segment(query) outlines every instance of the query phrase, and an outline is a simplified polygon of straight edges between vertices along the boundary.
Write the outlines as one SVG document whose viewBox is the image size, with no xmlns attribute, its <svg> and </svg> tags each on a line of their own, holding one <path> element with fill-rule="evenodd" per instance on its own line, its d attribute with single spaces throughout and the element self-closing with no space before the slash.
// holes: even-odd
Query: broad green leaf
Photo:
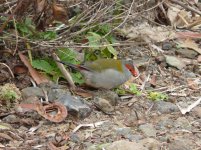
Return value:
<svg viewBox="0 0 201 150">
<path fill-rule="evenodd" d="M 87 37 L 87 38 L 89 42 L 89 46 L 93 47 L 94 48 L 99 48 L 101 43 L 100 44 L 101 36 L 99 34 L 92 32 L 87 33 L 90 35 L 88 36 Z"/>
<path fill-rule="evenodd" d="M 82 74 L 79 72 L 74 72 L 76 73 L 71 73 L 71 75 L 73 79 L 74 82 L 79 84 L 83 84 L 84 82 L 84 80 Z"/>
<path fill-rule="evenodd" d="M 50 40 L 55 39 L 57 35 L 56 32 L 52 31 L 45 31 L 47 32 L 42 32 L 41 34 L 41 38 L 46 40 Z"/>
<path fill-rule="evenodd" d="M 112 56 L 111 52 L 106 48 L 102 50 L 101 51 L 101 57 L 107 58 L 111 58 Z"/>
<path fill-rule="evenodd" d="M 129 88 L 129 92 L 134 93 L 132 94 L 140 95 L 142 93 L 136 88 L 138 87 L 134 84 L 130 84 Z"/>
<path fill-rule="evenodd" d="M 113 47 L 109 45 L 110 46 L 107 46 L 108 51 L 112 54 L 113 54 L 116 59 L 117 55 L 117 52 Z"/>
<path fill-rule="evenodd" d="M 49 74 L 53 74 L 54 70 L 54 66 L 53 68 L 47 61 L 43 60 L 33 60 L 32 65 L 34 68 L 41 70 Z"/>
<path fill-rule="evenodd" d="M 87 33 L 95 38 L 93 39 L 100 40 L 101 40 L 101 36 L 98 34 L 94 32 L 89 32 Z"/>
<path fill-rule="evenodd" d="M 61 48 L 59 49 L 58 49 L 57 53 L 59 57 L 62 61 L 64 61 L 74 64 L 79 64 L 80 63 L 77 59 L 76 54 L 73 49 L 69 48 Z"/>
<path fill-rule="evenodd" d="M 167 100 L 168 99 L 168 95 L 163 93 L 157 92 L 150 92 L 148 96 L 148 98 L 154 101 L 160 101 Z"/>
</svg>

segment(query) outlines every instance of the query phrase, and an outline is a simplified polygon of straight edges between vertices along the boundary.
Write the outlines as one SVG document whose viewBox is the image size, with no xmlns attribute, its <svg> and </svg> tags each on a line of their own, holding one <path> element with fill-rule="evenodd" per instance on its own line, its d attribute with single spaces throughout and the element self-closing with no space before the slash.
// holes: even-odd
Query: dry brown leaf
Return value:
<svg viewBox="0 0 201 150">
<path fill-rule="evenodd" d="M 186 39 L 185 41 L 181 40 L 179 42 L 179 46 L 182 47 L 186 48 L 190 48 L 196 51 L 200 54 L 201 54 L 201 50 L 198 45 L 199 44 L 195 43 L 192 39 Z"/>
<path fill-rule="evenodd" d="M 155 87 L 156 85 L 156 75 L 154 75 L 156 74 L 152 75 L 150 82 L 151 85 Z"/>
<path fill-rule="evenodd" d="M 151 41 L 156 42 L 160 42 L 164 41 L 168 39 L 174 39 L 175 37 L 175 31 L 171 30 L 173 29 L 168 29 L 164 27 L 160 26 L 161 27 L 154 27 L 146 23 L 142 24 L 139 24 L 141 25 L 135 27 L 131 26 L 125 27 L 122 29 L 118 29 L 129 38 L 134 39 L 142 39 L 148 42 Z"/>
<path fill-rule="evenodd" d="M 178 14 L 181 10 L 181 8 L 175 6 L 171 6 L 168 8 L 167 15 L 171 23 L 171 25 L 174 25 L 174 27 L 178 18 Z"/>
<path fill-rule="evenodd" d="M 76 89 L 72 92 L 76 92 L 74 93 L 85 98 L 88 98 L 93 96 L 93 94 L 87 91 L 80 89 Z"/>
<path fill-rule="evenodd" d="M 199 55 L 197 59 L 198 63 L 201 63 L 201 55 Z"/>
<path fill-rule="evenodd" d="M 193 39 L 200 39 L 201 37 L 201 33 L 193 32 L 177 32 L 176 35 L 177 38 L 181 38 L 182 39 L 186 38 Z"/>
<path fill-rule="evenodd" d="M 27 111 L 34 110 L 38 112 L 38 114 L 39 114 L 44 117 L 44 118 L 49 120 L 53 122 L 61 122 L 66 118 L 68 114 L 67 109 L 63 104 L 57 102 L 53 103 L 43 106 L 43 104 L 38 102 L 34 102 L 36 103 L 26 104 L 20 104 L 17 106 L 19 110 L 20 108 L 22 113 Z M 55 114 L 53 114 L 53 115 L 49 113 L 51 111 L 49 110 L 53 110 L 57 113 Z"/>
<path fill-rule="evenodd" d="M 188 79 L 187 78 L 188 87 L 193 90 L 198 90 L 199 88 L 198 84 L 194 81 L 196 80 Z"/>
<path fill-rule="evenodd" d="M 37 0 L 36 5 L 36 13 L 40 13 L 44 10 L 46 2 L 46 0 Z"/>
<path fill-rule="evenodd" d="M 13 73 L 16 74 L 24 74 L 28 73 L 28 68 L 24 65 L 15 65 L 13 68 Z"/>
<path fill-rule="evenodd" d="M 3 139 L 6 140 L 13 141 L 13 138 L 8 135 L 5 133 L 0 133 L 0 137 L 2 141 Z"/>
<path fill-rule="evenodd" d="M 19 52 L 20 53 L 18 53 L 21 60 L 28 69 L 30 74 L 36 83 L 38 84 L 50 81 L 46 78 L 46 77 L 35 70 L 31 65 L 26 56 Z"/>
<path fill-rule="evenodd" d="M 53 3 L 52 5 L 53 15 L 55 20 L 60 21 L 66 24 L 68 23 L 68 17 L 67 12 L 64 8 L 64 7 L 58 4 Z"/>
<path fill-rule="evenodd" d="M 63 104 L 57 102 L 43 106 L 41 103 L 36 103 L 36 105 L 35 110 L 42 116 L 46 119 L 47 119 L 53 122 L 61 122 L 66 118 L 68 113 L 67 114 L 67 109 Z M 56 108 L 56 114 L 52 115 L 53 114 L 47 113 L 51 110 L 55 110 Z"/>
</svg>

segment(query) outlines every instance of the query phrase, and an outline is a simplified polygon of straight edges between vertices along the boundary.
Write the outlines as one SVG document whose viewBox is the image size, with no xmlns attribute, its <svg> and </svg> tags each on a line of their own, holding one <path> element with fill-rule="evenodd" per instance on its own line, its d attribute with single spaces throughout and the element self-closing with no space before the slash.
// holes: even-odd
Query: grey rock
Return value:
<svg viewBox="0 0 201 150">
<path fill-rule="evenodd" d="M 161 121 L 160 120 L 156 126 L 156 129 L 160 130 L 164 130 L 170 128 L 172 128 L 174 125 L 174 121 L 168 118 L 169 117 L 164 117 Z"/>
<path fill-rule="evenodd" d="M 112 113 L 114 110 L 114 106 L 112 106 L 110 102 L 105 99 L 99 97 L 95 97 L 94 99 L 94 103 L 96 106 L 98 108 L 105 113 L 108 114 Z"/>
<path fill-rule="evenodd" d="M 136 141 L 137 142 L 144 138 L 143 135 L 135 134 L 130 134 L 125 137 L 131 141 Z"/>
<path fill-rule="evenodd" d="M 192 144 L 188 144 L 190 143 L 186 140 L 182 139 L 177 139 L 173 141 L 168 144 L 169 148 L 169 150 L 190 150 L 191 149 L 190 146 Z"/>
<path fill-rule="evenodd" d="M 44 94 L 41 88 L 37 87 L 28 87 L 23 89 L 21 90 L 23 91 L 21 91 L 23 99 L 27 99 L 28 97 L 35 96 L 40 97 L 44 97 Z"/>
<path fill-rule="evenodd" d="M 132 133 L 132 131 L 130 127 L 126 127 L 122 128 L 117 128 L 116 131 L 117 135 L 120 135 L 126 137 L 124 136 L 128 136 L 127 135 Z"/>
<path fill-rule="evenodd" d="M 181 55 L 187 58 L 189 58 L 194 59 L 198 54 L 196 51 L 185 48 L 183 49 L 179 48 L 181 49 L 177 49 L 176 52 Z"/>
<path fill-rule="evenodd" d="M 169 102 L 161 101 L 159 101 L 155 103 L 155 107 L 154 108 L 158 111 L 163 114 L 175 112 L 178 112 L 179 111 L 178 107 L 174 104 Z"/>
<path fill-rule="evenodd" d="M 93 92 L 94 96 L 94 97 L 98 97 L 102 98 L 106 100 L 113 106 L 117 105 L 117 103 L 120 99 L 120 98 L 117 93 L 113 92 L 115 91 L 105 90 L 98 90 L 100 91 L 96 91 L 94 94 Z"/>
<path fill-rule="evenodd" d="M 131 141 L 138 141 L 143 138 L 142 137 L 141 135 L 133 135 L 133 133 L 131 129 L 132 128 L 126 127 L 122 128 L 117 128 L 116 131 L 117 136 L 120 136 L 126 138 L 124 139 L 129 139 Z"/>
<path fill-rule="evenodd" d="M 42 83 L 38 86 L 42 89 L 43 92 L 43 90 L 47 92 L 49 102 L 50 100 L 51 102 L 56 100 L 66 94 L 72 95 L 71 94 L 67 88 L 65 86 L 56 84 L 51 82 L 47 82 L 49 83 Z"/>
<path fill-rule="evenodd" d="M 144 125 L 140 125 L 139 128 L 145 135 L 145 136 L 150 137 L 156 137 L 156 132 L 157 132 L 152 124 L 142 124 Z"/>
<path fill-rule="evenodd" d="M 70 137 L 71 141 L 75 143 L 79 143 L 80 141 L 80 139 L 78 135 L 73 133 L 70 135 Z"/>
<path fill-rule="evenodd" d="M 91 145 L 86 149 L 89 150 L 99 150 L 106 149 L 104 148 L 108 146 L 112 144 L 109 143 L 97 144 L 92 144 L 91 142 L 86 144 L 89 144 L 87 145 Z M 83 143 L 85 144 L 87 143 L 85 142 Z"/>
<path fill-rule="evenodd" d="M 71 97 L 73 96 L 66 94 L 62 96 L 56 101 L 59 102 L 66 106 L 68 111 L 71 115 L 76 116 L 78 118 L 83 119 L 89 116 L 92 110 L 91 108 L 80 99 L 75 97 Z"/>
<path fill-rule="evenodd" d="M 135 150 L 133 149 L 140 150 L 148 150 L 148 148 L 147 148 L 141 144 L 140 143 L 132 142 L 124 140 L 119 140 L 121 141 L 116 141 L 114 142 L 110 145 L 105 147 L 106 150 Z"/>
<path fill-rule="evenodd" d="M 48 97 L 49 101 L 55 101 L 61 97 L 66 94 L 71 95 L 71 94 L 68 90 L 64 89 L 61 89 L 53 88 L 49 90 L 48 93 Z"/>
<path fill-rule="evenodd" d="M 169 42 L 164 42 L 162 45 L 162 49 L 164 50 L 168 50 L 172 49 L 172 44 Z"/>
<path fill-rule="evenodd" d="M 175 122 L 174 126 L 179 129 L 191 130 L 191 125 L 188 120 L 184 117 L 179 117 Z"/>
<path fill-rule="evenodd" d="M 8 123 L 14 123 L 19 122 L 19 118 L 16 116 L 12 114 L 10 115 L 9 115 L 3 118 L 2 120 Z"/>
<path fill-rule="evenodd" d="M 151 138 L 147 138 L 140 140 L 140 143 L 146 147 L 150 150 L 159 150 L 160 148 L 160 142 L 155 139 Z"/>
<path fill-rule="evenodd" d="M 181 70 L 182 69 L 186 66 L 184 62 L 178 58 L 177 57 L 165 55 L 166 61 L 167 64 L 171 66 L 176 67 L 176 68 Z"/>
<path fill-rule="evenodd" d="M 187 78 L 196 78 L 196 74 L 192 72 L 186 72 L 185 75 Z"/>
<path fill-rule="evenodd" d="M 201 118 L 201 107 L 198 106 L 192 109 L 192 114 L 200 118 Z"/>
</svg>

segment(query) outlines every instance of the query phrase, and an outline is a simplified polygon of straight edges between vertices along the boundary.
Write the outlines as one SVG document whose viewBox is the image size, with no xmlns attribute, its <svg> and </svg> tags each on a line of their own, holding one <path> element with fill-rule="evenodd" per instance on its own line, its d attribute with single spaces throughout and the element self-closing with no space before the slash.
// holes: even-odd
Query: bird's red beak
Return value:
<svg viewBox="0 0 201 150">
<path fill-rule="evenodd" d="M 133 76 L 137 77 L 139 75 L 139 71 L 135 65 L 131 66 L 133 65 L 128 64 L 124 65 L 127 67 L 132 74 Z"/>
</svg>

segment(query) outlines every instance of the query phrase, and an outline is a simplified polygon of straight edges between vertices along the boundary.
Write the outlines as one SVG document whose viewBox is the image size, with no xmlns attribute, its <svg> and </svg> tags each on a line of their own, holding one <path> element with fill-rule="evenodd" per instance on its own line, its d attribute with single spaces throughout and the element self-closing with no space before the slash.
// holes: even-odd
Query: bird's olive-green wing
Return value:
<svg viewBox="0 0 201 150">
<path fill-rule="evenodd" d="M 121 60 L 109 59 L 100 59 L 96 60 L 92 62 L 85 62 L 84 66 L 85 66 L 91 70 L 93 70 L 99 72 L 104 71 L 102 70 L 110 69 L 112 68 L 121 72 L 122 71 L 123 71 L 122 65 L 122 61 Z"/>
</svg>

